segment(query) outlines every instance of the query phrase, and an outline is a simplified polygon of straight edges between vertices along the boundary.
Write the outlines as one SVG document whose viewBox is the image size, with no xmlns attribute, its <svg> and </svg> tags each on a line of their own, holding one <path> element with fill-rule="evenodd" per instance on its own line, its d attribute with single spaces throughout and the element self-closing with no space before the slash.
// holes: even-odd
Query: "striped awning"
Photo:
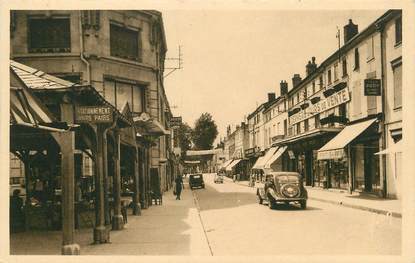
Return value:
<svg viewBox="0 0 415 263">
<path fill-rule="evenodd" d="M 281 146 L 283 147 L 279 147 L 278 149 L 269 160 L 265 163 L 264 168 L 267 169 L 271 168 L 271 165 L 284 153 L 287 148 L 287 146 Z"/>
<path fill-rule="evenodd" d="M 266 153 L 265 155 L 259 158 L 258 159 L 252 168 L 253 169 L 264 169 L 264 166 L 266 163 L 273 155 L 276 151 L 278 147 L 274 146 L 276 147 L 271 147 Z"/>
<path fill-rule="evenodd" d="M 241 159 L 237 159 L 233 160 L 226 168 L 226 171 L 232 171 L 233 168 L 241 161 L 243 160 Z"/>
</svg>

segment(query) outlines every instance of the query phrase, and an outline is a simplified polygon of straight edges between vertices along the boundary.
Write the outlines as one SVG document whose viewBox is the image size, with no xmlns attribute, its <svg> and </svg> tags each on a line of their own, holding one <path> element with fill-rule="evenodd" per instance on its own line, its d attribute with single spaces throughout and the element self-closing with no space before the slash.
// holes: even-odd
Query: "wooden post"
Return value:
<svg viewBox="0 0 415 263">
<path fill-rule="evenodd" d="M 108 191 L 109 193 L 108 170 L 108 147 L 107 134 L 108 128 L 106 128 L 103 132 L 102 136 L 103 136 L 102 142 L 102 146 L 103 150 L 102 149 L 103 171 L 103 190 L 104 200 L 103 198 L 104 206 L 104 212 L 105 226 L 107 226 L 111 224 L 110 217 L 110 209 L 109 198 Z"/>
<path fill-rule="evenodd" d="M 62 235 L 63 233 L 62 252 L 63 255 L 80 255 L 80 247 L 74 240 L 75 209 L 74 205 L 75 179 L 74 160 L 75 140 L 75 136 L 74 132 L 66 131 L 68 132 L 60 132 L 52 133 L 53 136 L 59 144 L 61 151 L 61 167 L 62 189 Z"/>
<path fill-rule="evenodd" d="M 119 230 L 123 229 L 124 224 L 123 223 L 123 217 L 121 213 L 121 201 L 120 197 L 121 191 L 121 186 L 120 179 L 121 181 L 120 166 L 120 134 L 118 129 L 114 131 L 115 142 L 114 149 L 114 157 L 113 155 L 114 163 L 114 171 L 113 184 L 114 206 L 114 214 L 112 218 L 112 229 L 115 230 Z"/>
<path fill-rule="evenodd" d="M 147 148 L 144 148 L 141 154 L 142 159 L 141 172 L 142 172 L 143 192 L 141 193 L 143 197 L 143 204 L 142 209 L 147 209 L 148 207 L 147 190 L 148 192 L 147 183 L 148 178 L 147 175 L 148 160 L 147 155 Z"/>
<path fill-rule="evenodd" d="M 140 194 L 139 186 L 140 188 L 139 181 L 140 172 L 139 169 L 140 169 L 139 156 L 140 153 L 137 147 L 135 148 L 134 161 L 134 187 L 133 206 L 134 207 L 133 214 L 136 215 L 141 215 L 141 207 L 139 198 Z"/>
<path fill-rule="evenodd" d="M 26 194 L 25 201 L 25 206 L 24 210 L 25 218 L 25 230 L 28 231 L 29 229 L 29 211 L 31 206 L 30 197 L 31 193 L 29 190 L 29 186 L 31 174 L 30 157 L 29 152 L 31 151 L 22 151 L 22 160 L 24 165 L 25 185 Z"/>
<path fill-rule="evenodd" d="M 104 191 L 103 156 L 104 147 L 103 142 L 103 136 L 105 128 L 101 125 L 97 125 L 95 130 L 96 130 L 97 141 L 96 162 L 95 169 L 96 167 L 95 178 L 95 210 L 96 218 L 95 227 L 93 233 L 94 243 L 105 243 L 109 242 L 110 235 L 108 231 L 105 226 L 105 216 L 104 195 Z"/>
</svg>

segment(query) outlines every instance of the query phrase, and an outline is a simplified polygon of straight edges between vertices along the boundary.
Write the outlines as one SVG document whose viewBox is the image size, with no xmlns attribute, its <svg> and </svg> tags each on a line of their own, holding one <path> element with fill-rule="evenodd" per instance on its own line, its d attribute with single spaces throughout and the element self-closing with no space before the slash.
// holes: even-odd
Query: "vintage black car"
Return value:
<svg viewBox="0 0 415 263">
<path fill-rule="evenodd" d="M 277 203 L 283 203 L 287 204 L 292 203 L 299 203 L 302 209 L 306 209 L 308 195 L 306 190 L 303 185 L 302 177 L 299 173 L 295 172 L 271 172 L 267 174 L 266 173 L 265 182 L 263 186 L 257 188 L 257 196 L 259 204 L 263 204 L 265 200 L 268 204 L 269 208 L 271 209 L 275 208 Z"/>
<path fill-rule="evenodd" d="M 203 175 L 200 173 L 196 174 L 190 174 L 189 177 L 189 183 L 190 189 L 197 187 L 205 188 L 204 180 L 203 179 Z"/>
<path fill-rule="evenodd" d="M 216 173 L 214 177 L 214 183 L 222 183 L 222 185 L 224 181 L 223 177 L 223 174 L 221 173 Z"/>
</svg>

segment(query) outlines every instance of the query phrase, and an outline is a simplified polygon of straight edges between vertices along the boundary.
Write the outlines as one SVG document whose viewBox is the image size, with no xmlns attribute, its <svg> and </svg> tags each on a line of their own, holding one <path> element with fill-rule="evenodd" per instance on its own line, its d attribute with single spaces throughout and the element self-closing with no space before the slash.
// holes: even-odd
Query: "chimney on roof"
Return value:
<svg viewBox="0 0 415 263">
<path fill-rule="evenodd" d="M 307 76 L 313 73 L 317 68 L 317 64 L 315 62 L 315 57 L 313 56 L 311 61 L 308 61 L 308 64 L 306 66 L 306 74 Z"/>
<path fill-rule="evenodd" d="M 283 96 L 287 94 L 288 92 L 288 84 L 285 80 L 281 80 L 280 85 L 280 96 Z"/>
<path fill-rule="evenodd" d="M 301 82 L 302 78 L 301 79 L 300 74 L 294 74 L 293 78 L 292 79 L 293 88 L 294 88 Z"/>
<path fill-rule="evenodd" d="M 352 20 L 353 19 L 349 19 L 349 23 L 348 24 L 344 26 L 344 44 L 345 44 L 356 35 L 358 34 L 358 25 L 353 23 Z"/>
<path fill-rule="evenodd" d="M 268 93 L 268 102 L 270 102 L 276 99 L 276 94 L 274 93 Z"/>
</svg>

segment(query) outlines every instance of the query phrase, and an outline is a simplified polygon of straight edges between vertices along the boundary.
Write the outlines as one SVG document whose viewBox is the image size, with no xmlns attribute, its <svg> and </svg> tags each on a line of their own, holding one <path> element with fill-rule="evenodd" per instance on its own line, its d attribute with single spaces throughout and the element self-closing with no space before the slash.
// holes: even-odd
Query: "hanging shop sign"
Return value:
<svg viewBox="0 0 415 263">
<path fill-rule="evenodd" d="M 78 123 L 109 123 L 113 122 L 113 110 L 111 107 L 103 106 L 76 106 L 75 111 L 75 121 Z"/>
<path fill-rule="evenodd" d="M 381 96 L 381 80 L 379 79 L 365 79 L 364 82 L 364 95 L 367 96 Z"/>
<path fill-rule="evenodd" d="M 350 95 L 348 89 L 343 89 L 339 91 L 324 99 L 320 100 L 320 101 L 297 113 L 291 116 L 290 117 L 290 123 L 291 125 L 297 123 L 313 116 L 320 113 L 335 107 L 339 105 L 349 101 L 350 99 Z"/>
<path fill-rule="evenodd" d="M 173 128 L 180 127 L 180 126 L 182 123 L 182 117 L 172 117 L 169 122 L 171 128 Z"/>
<path fill-rule="evenodd" d="M 317 153 L 317 159 L 320 160 L 336 159 L 340 159 L 344 157 L 345 156 L 345 152 L 344 149 L 335 149 L 337 150 L 322 151 Z"/>
</svg>

